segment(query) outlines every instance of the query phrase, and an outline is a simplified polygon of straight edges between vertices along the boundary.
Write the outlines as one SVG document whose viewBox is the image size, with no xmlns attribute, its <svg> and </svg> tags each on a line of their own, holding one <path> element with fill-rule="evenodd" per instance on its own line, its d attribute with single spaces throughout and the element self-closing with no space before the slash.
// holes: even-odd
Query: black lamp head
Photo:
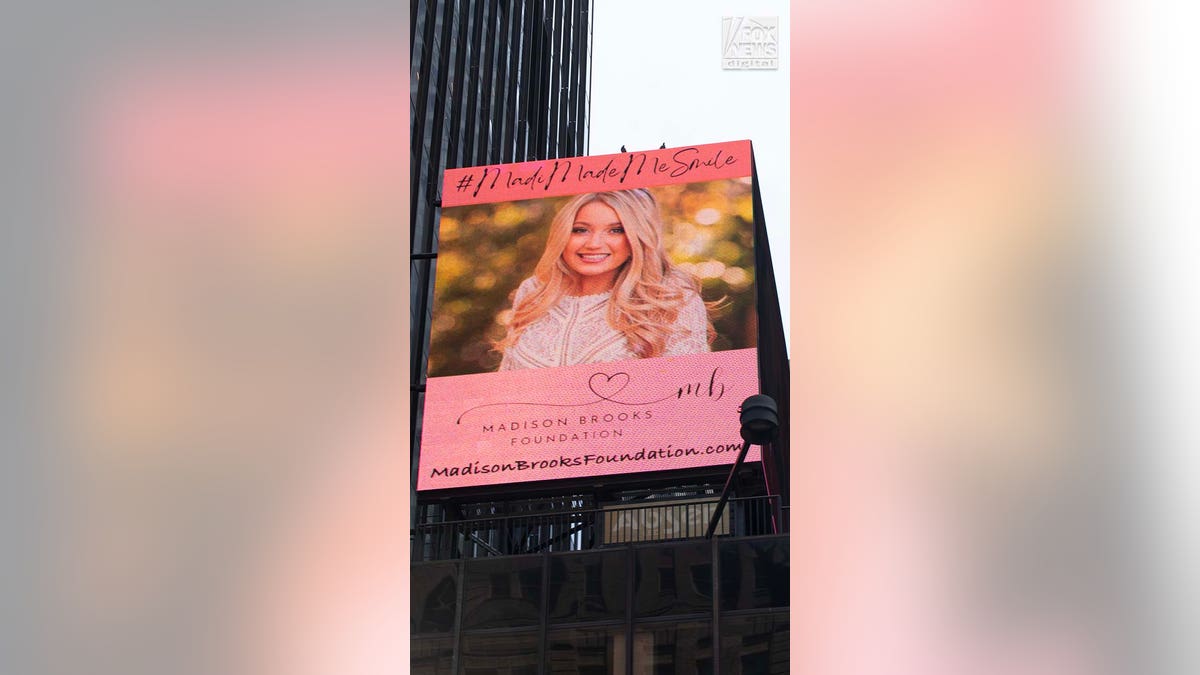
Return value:
<svg viewBox="0 0 1200 675">
<path fill-rule="evenodd" d="M 740 433 L 743 439 L 747 444 L 760 445 L 767 443 L 774 439 L 778 433 L 779 423 L 778 411 L 776 402 L 769 396 L 759 394 L 748 397 L 739 409 L 741 426 Z"/>
</svg>

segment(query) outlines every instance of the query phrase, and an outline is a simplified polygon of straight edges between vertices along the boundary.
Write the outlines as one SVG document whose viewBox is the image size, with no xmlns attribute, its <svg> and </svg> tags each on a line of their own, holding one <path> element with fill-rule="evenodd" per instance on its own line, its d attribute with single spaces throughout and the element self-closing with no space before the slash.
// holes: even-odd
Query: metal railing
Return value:
<svg viewBox="0 0 1200 675">
<path fill-rule="evenodd" d="M 417 525 L 413 532 L 412 557 L 414 562 L 585 550 L 620 544 L 702 538 L 717 503 L 715 499 L 665 501 L 548 513 L 488 517 Z M 716 536 L 753 536 L 787 532 L 779 496 L 766 496 L 730 499 L 715 532 Z"/>
</svg>

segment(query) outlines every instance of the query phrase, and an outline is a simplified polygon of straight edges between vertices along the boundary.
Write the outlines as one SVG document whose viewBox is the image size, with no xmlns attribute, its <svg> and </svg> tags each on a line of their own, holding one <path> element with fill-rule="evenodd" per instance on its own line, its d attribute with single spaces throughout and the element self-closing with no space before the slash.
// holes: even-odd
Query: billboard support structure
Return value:
<svg viewBox="0 0 1200 675">
<path fill-rule="evenodd" d="M 739 409 L 741 425 L 740 433 L 745 443 L 729 473 L 706 531 L 705 537 L 711 539 L 719 522 L 728 499 L 735 475 L 742 465 L 749 447 L 756 444 L 766 446 L 779 431 L 779 416 L 775 401 L 768 396 L 758 394 L 747 398 Z"/>
</svg>

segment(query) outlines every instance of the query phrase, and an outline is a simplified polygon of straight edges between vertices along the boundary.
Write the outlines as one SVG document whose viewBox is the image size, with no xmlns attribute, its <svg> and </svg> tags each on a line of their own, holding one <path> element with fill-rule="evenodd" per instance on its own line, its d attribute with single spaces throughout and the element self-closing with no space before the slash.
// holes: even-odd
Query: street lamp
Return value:
<svg viewBox="0 0 1200 675">
<path fill-rule="evenodd" d="M 762 445 L 773 440 L 778 433 L 779 423 L 777 404 L 771 397 L 759 394 L 748 397 L 739 409 L 741 425 L 740 432 L 743 439 L 747 444 Z"/>
<path fill-rule="evenodd" d="M 777 404 L 771 397 L 760 394 L 747 397 L 739 409 L 741 426 L 739 432 L 745 442 L 731 469 L 707 529 L 705 538 L 711 538 L 723 513 L 736 472 L 740 468 L 751 445 L 763 445 L 773 440 L 778 433 L 779 421 Z"/>
</svg>

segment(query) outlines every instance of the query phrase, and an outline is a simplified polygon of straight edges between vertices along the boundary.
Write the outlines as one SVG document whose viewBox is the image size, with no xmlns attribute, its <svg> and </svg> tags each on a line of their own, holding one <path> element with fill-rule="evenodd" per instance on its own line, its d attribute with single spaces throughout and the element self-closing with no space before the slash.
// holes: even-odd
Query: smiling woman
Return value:
<svg viewBox="0 0 1200 675">
<path fill-rule="evenodd" d="M 575 218 L 568 241 L 562 255 L 563 261 L 570 270 L 578 275 L 579 295 L 600 293 L 612 288 L 617 274 L 631 257 L 630 244 L 620 217 L 612 208 L 599 201 L 592 201 L 580 208 Z"/>
<path fill-rule="evenodd" d="M 503 354 L 500 371 L 709 352 L 713 329 L 696 278 L 673 264 L 664 252 L 662 220 L 657 203 L 647 189 L 581 194 L 565 204 L 552 220 L 547 243 L 533 276 L 524 280 L 516 291 L 506 337 L 495 345 Z"/>
</svg>

